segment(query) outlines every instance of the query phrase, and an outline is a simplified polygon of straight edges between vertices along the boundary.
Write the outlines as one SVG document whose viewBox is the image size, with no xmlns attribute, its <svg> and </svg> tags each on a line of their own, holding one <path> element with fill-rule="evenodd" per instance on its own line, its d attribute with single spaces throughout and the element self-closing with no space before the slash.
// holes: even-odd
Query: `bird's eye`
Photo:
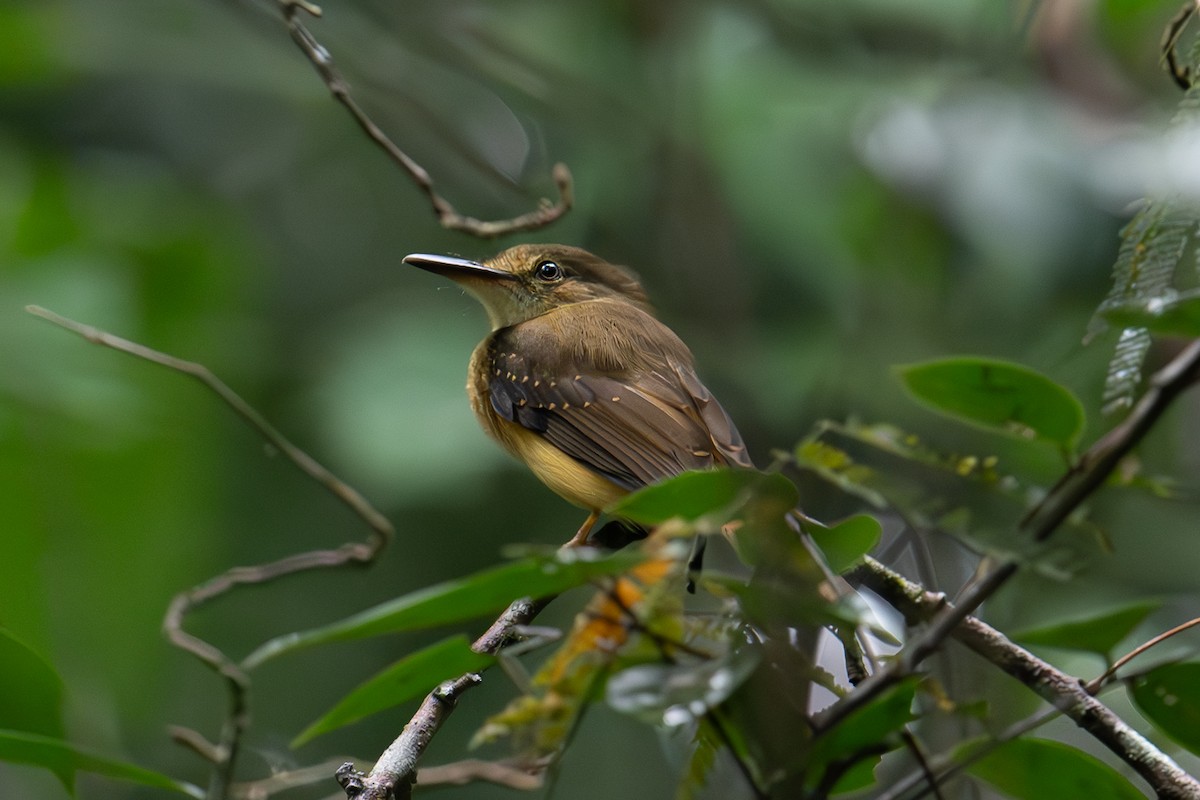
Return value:
<svg viewBox="0 0 1200 800">
<path fill-rule="evenodd" d="M 562 280 L 564 276 L 562 268 L 555 262 L 547 260 L 539 263 L 535 269 L 535 275 L 541 281 L 547 283 L 554 283 Z"/>
</svg>

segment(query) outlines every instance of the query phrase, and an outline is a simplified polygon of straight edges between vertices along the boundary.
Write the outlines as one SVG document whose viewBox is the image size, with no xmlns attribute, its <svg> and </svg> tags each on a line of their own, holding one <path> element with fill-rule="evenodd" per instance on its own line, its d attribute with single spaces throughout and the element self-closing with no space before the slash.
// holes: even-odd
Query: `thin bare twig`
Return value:
<svg viewBox="0 0 1200 800">
<path fill-rule="evenodd" d="M 208 789 L 208 798 L 222 800 L 228 795 L 241 737 L 249 722 L 248 699 L 250 679 L 245 669 L 215 646 L 184 631 L 184 621 L 190 610 L 241 585 L 266 583 L 299 571 L 372 562 L 393 535 L 392 525 L 366 499 L 285 438 L 254 409 L 202 364 L 183 360 L 64 317 L 37 306 L 28 306 L 25 310 L 89 341 L 171 369 L 199 380 L 305 474 L 314 479 L 367 524 L 372 534 L 367 542 L 349 542 L 336 549 L 300 553 L 264 565 L 237 567 L 173 597 L 163 620 L 163 632 L 171 643 L 208 665 L 226 681 L 230 705 L 218 744 L 205 743 L 198 735 L 175 734 L 177 739 L 213 763 L 214 773 Z"/>
<path fill-rule="evenodd" d="M 222 762 L 228 756 L 219 746 L 210 742 L 198 731 L 182 726 L 168 725 L 168 733 L 170 738 L 178 744 L 191 750 L 204 760 L 214 764 Z"/>
<path fill-rule="evenodd" d="M 529 771 L 538 769 L 537 765 L 527 765 L 504 761 L 488 761 L 476 759 L 465 759 L 461 761 L 420 768 L 417 780 L 422 787 L 442 785 L 463 785 L 476 782 L 483 782 L 518 790 L 531 791 L 540 788 L 543 783 L 542 775 Z M 333 773 L 347 761 L 344 757 L 302 767 L 275 772 L 269 777 L 233 784 L 231 796 L 235 800 L 264 800 L 291 790 L 326 782 Z"/>
<path fill-rule="evenodd" d="M 336 67 L 332 56 L 296 16 L 301 11 L 317 18 L 321 15 L 320 7 L 302 0 L 277 0 L 289 34 L 316 70 L 334 98 L 348 111 L 364 133 L 398 165 L 426 195 L 439 222 L 445 228 L 464 232 L 480 238 L 489 239 L 516 232 L 539 229 L 555 221 L 571 209 L 574 199 L 572 175 L 564 163 L 556 163 L 551 171 L 560 198 L 552 204 L 544 198 L 535 210 L 506 220 L 486 221 L 463 215 L 448 201 L 437 192 L 427 171 L 394 143 L 357 103 L 350 93 L 349 85 Z"/>
<path fill-rule="evenodd" d="M 386 545 L 393 535 L 392 524 L 358 492 L 335 476 L 305 452 L 291 443 L 254 409 L 202 364 L 183 360 L 64 317 L 39 306 L 29 305 L 26 311 L 76 334 L 88 341 L 161 365 L 194 378 L 201 382 L 298 468 L 332 494 L 370 527 L 372 534 L 370 542 L 357 545 L 356 560 L 368 560 Z"/>
<path fill-rule="evenodd" d="M 1063 673 L 1007 639 L 1003 634 L 974 617 L 967 616 L 952 630 L 952 636 L 993 664 L 1019 680 L 1093 736 L 1146 780 L 1160 797 L 1193 800 L 1200 800 L 1200 783 L 1091 694 L 1078 679 Z M 930 592 L 868 557 L 864 563 L 851 573 L 851 578 L 869 587 L 904 615 L 910 625 L 920 624 L 945 613 L 947 604 L 943 595 Z"/>
<path fill-rule="evenodd" d="M 723 744 L 744 779 L 747 786 L 756 800 L 766 800 L 769 796 L 765 790 L 760 786 L 754 771 L 738 751 L 734 741 L 729 732 L 725 727 L 719 707 L 708 710 L 704 717 Z"/>
<path fill-rule="evenodd" d="M 938 780 L 935 776 L 923 747 L 915 735 L 907 729 L 902 729 L 901 734 L 902 740 L 918 765 L 920 773 L 936 800 L 944 800 Z"/>
<path fill-rule="evenodd" d="M 903 797 L 914 800 L 925 796 L 987 755 L 1003 743 L 1017 739 L 1059 717 L 1062 713 L 1057 708 L 1041 709 L 1030 717 L 1014 723 L 987 742 L 963 755 L 952 753 L 930 759 L 927 768 L 921 767 L 913 771 L 906 777 L 894 782 L 872 800 L 898 800 Z M 924 787 L 912 796 L 905 794 L 919 785 Z"/>
<path fill-rule="evenodd" d="M 1102 674 L 1085 685 L 1089 693 L 1096 694 L 1103 686 L 1111 678 L 1125 665 L 1138 656 L 1161 643 L 1187 630 L 1200 624 L 1200 616 L 1176 626 L 1138 646 L 1115 662 Z"/>
<path fill-rule="evenodd" d="M 473 759 L 422 768 L 418 771 L 418 781 L 421 786 L 446 785 L 464 785 L 476 782 L 485 782 L 525 791 L 531 791 L 543 787 L 544 777 L 518 765 Z"/>
<path fill-rule="evenodd" d="M 308 786 L 327 781 L 329 775 L 346 759 L 330 759 L 325 762 L 287 770 L 277 771 L 268 777 L 250 781 L 239 782 L 233 785 L 230 796 L 235 800 L 266 800 L 273 796 L 296 788 Z"/>
<path fill-rule="evenodd" d="M 1176 51 L 1177 46 L 1185 28 L 1197 11 L 1197 0 L 1188 0 L 1168 23 L 1163 32 L 1160 45 L 1162 57 L 1172 78 L 1179 87 L 1185 91 L 1189 90 L 1192 85 L 1192 75 L 1188 65 L 1179 63 Z"/>
</svg>

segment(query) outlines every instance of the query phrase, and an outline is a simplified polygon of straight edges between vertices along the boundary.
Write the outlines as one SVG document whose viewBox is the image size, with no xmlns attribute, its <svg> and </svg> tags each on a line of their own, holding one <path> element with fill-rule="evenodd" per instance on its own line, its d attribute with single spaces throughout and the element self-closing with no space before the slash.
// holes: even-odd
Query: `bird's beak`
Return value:
<svg viewBox="0 0 1200 800">
<path fill-rule="evenodd" d="M 471 279 L 497 280 L 514 279 L 513 273 L 487 266 L 479 262 L 448 256 L 424 254 L 411 254 L 403 258 L 404 263 L 456 280 Z"/>
</svg>

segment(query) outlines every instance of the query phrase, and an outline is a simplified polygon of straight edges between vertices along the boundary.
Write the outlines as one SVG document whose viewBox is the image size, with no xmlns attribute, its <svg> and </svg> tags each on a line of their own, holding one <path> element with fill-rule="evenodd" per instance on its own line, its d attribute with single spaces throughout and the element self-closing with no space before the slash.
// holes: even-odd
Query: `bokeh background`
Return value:
<svg viewBox="0 0 1200 800">
<path fill-rule="evenodd" d="M 1039 369 L 1078 392 L 1089 412 L 1091 437 L 1113 423 L 1098 410 L 1112 334 L 1082 344 L 1091 314 L 1107 292 L 1120 227 L 1144 192 L 1195 185 L 1161 139 L 1181 94 L 1161 70 L 1158 42 L 1175 0 L 753 0 L 512 2 L 329 0 L 312 30 L 334 55 L 360 102 L 465 214 L 512 217 L 554 193 L 549 168 L 564 161 L 576 176 L 577 209 L 549 229 L 489 243 L 439 229 L 423 196 L 362 136 L 288 38 L 270 4 L 224 0 L 3 0 L 0 4 L 0 622 L 45 653 L 65 677 L 69 736 L 79 744 L 202 783 L 200 761 L 166 739 L 165 725 L 179 722 L 215 736 L 226 703 L 217 679 L 158 635 L 168 598 L 226 568 L 366 536 L 364 525 L 292 468 L 195 381 L 85 342 L 22 312 L 30 302 L 209 367 L 300 445 L 364 493 L 396 523 L 396 543 L 371 573 L 325 573 L 239 593 L 197 613 L 191 628 L 238 655 L 276 633 L 323 623 L 406 591 L 496 563 L 508 543 L 563 541 L 581 516 L 509 461 L 477 431 L 462 390 L 467 356 L 487 325 L 472 299 L 399 262 L 406 252 L 451 252 L 478 258 L 521 240 L 578 244 L 639 270 L 664 319 L 693 347 L 704 375 L 763 463 L 823 418 L 894 422 L 949 452 L 995 454 L 1033 480 L 1051 481 L 1062 458 L 956 427 L 909 402 L 888 367 L 957 352 L 1011 358 Z M 1173 619 L 1195 585 L 1196 402 L 1170 414 L 1143 451 L 1146 472 L 1180 480 L 1173 500 L 1130 491 L 1099 499 L 1095 511 L 1116 553 L 1095 552 L 1068 583 L 1030 576 L 988 608 L 998 622 L 1025 626 L 1153 593 L 1167 604 L 1146 631 Z M 258 677 L 246 777 L 339 755 L 374 757 L 412 711 L 403 707 L 290 752 L 286 742 L 351 687 L 440 631 L 311 651 L 266 667 Z M 558 797 L 669 797 L 682 747 L 600 706 L 589 715 L 559 777 Z M 430 762 L 456 760 L 479 721 L 514 693 L 500 676 L 475 692 L 434 744 Z M 65 796 L 48 773 L 0 763 L 0 797 Z M 151 797 L 151 792 L 83 776 L 84 798 Z M 805 504 L 817 514 L 851 511 L 846 499 L 809 487 Z M 471 787 L 455 797 L 513 797 L 499 788 Z M 546 619 L 569 621 L 569 602 Z"/>
</svg>

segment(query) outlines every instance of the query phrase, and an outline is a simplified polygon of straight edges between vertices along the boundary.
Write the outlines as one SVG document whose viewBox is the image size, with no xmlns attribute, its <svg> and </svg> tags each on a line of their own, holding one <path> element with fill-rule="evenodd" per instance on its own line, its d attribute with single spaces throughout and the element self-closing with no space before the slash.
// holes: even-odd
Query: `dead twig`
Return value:
<svg viewBox="0 0 1200 800">
<path fill-rule="evenodd" d="M 1161 643 L 1179 634 L 1200 624 L 1200 616 L 1176 626 L 1140 645 L 1116 661 L 1102 674 L 1085 685 L 1089 693 L 1095 694 L 1124 666 L 1138 656 Z"/>
<path fill-rule="evenodd" d="M 477 673 L 467 673 L 454 680 L 445 682 L 430 693 L 399 735 L 384 752 L 367 774 L 357 771 L 352 762 L 343 763 L 334 775 L 348 797 L 357 800 L 404 800 L 411 797 L 412 788 L 418 776 L 417 765 L 436 732 L 454 709 L 460 696 L 483 680 Z M 495 654 L 520 636 L 519 631 L 530 623 L 554 598 L 524 598 L 514 601 L 471 646 L 476 653 Z"/>
<path fill-rule="evenodd" d="M 192 730 L 174 729 L 173 737 L 212 763 L 214 771 L 207 797 L 220 800 L 228 796 L 241 738 L 249 722 L 249 697 L 250 679 L 246 670 L 214 645 L 188 633 L 183 626 L 189 611 L 241 585 L 266 583 L 300 571 L 372 562 L 393 535 L 392 525 L 366 499 L 285 438 L 253 408 L 202 364 L 183 360 L 64 317 L 37 306 L 28 306 L 25 310 L 89 341 L 171 369 L 199 380 L 305 474 L 320 484 L 367 524 L 372 534 L 367 542 L 349 542 L 336 549 L 300 553 L 266 564 L 232 569 L 174 597 L 164 617 L 163 630 L 169 642 L 205 663 L 226 681 L 230 704 L 218 743 L 209 743 Z"/>
<path fill-rule="evenodd" d="M 1189 90 L 1192 85 L 1192 77 L 1189 65 L 1179 63 L 1176 51 L 1180 39 L 1185 28 L 1197 11 L 1197 0 L 1188 0 L 1168 23 L 1163 32 L 1160 47 L 1163 60 L 1174 82 L 1185 91 Z"/>
<path fill-rule="evenodd" d="M 421 768 L 418 773 L 418 781 L 421 786 L 444 785 L 464 785 L 476 782 L 486 782 L 528 792 L 539 789 L 545 784 L 542 774 L 534 774 L 518 765 L 472 759 L 468 759 L 458 762 Z"/>
<path fill-rule="evenodd" d="M 358 104 L 351 95 L 349 85 L 336 67 L 332 56 L 296 16 L 302 11 L 312 17 L 320 17 L 321 8 L 304 0 L 277 0 L 287 29 L 293 40 L 316 70 L 334 98 L 346 109 L 365 134 L 401 168 L 427 197 L 440 224 L 448 229 L 461 231 L 480 238 L 490 239 L 515 232 L 533 230 L 547 226 L 569 211 L 574 203 L 573 178 L 565 164 L 556 163 L 551 171 L 560 198 L 554 203 L 544 199 L 535 210 L 506 220 L 486 221 L 463 215 L 447 200 L 437 192 L 427 171 L 394 143 Z"/>
</svg>

